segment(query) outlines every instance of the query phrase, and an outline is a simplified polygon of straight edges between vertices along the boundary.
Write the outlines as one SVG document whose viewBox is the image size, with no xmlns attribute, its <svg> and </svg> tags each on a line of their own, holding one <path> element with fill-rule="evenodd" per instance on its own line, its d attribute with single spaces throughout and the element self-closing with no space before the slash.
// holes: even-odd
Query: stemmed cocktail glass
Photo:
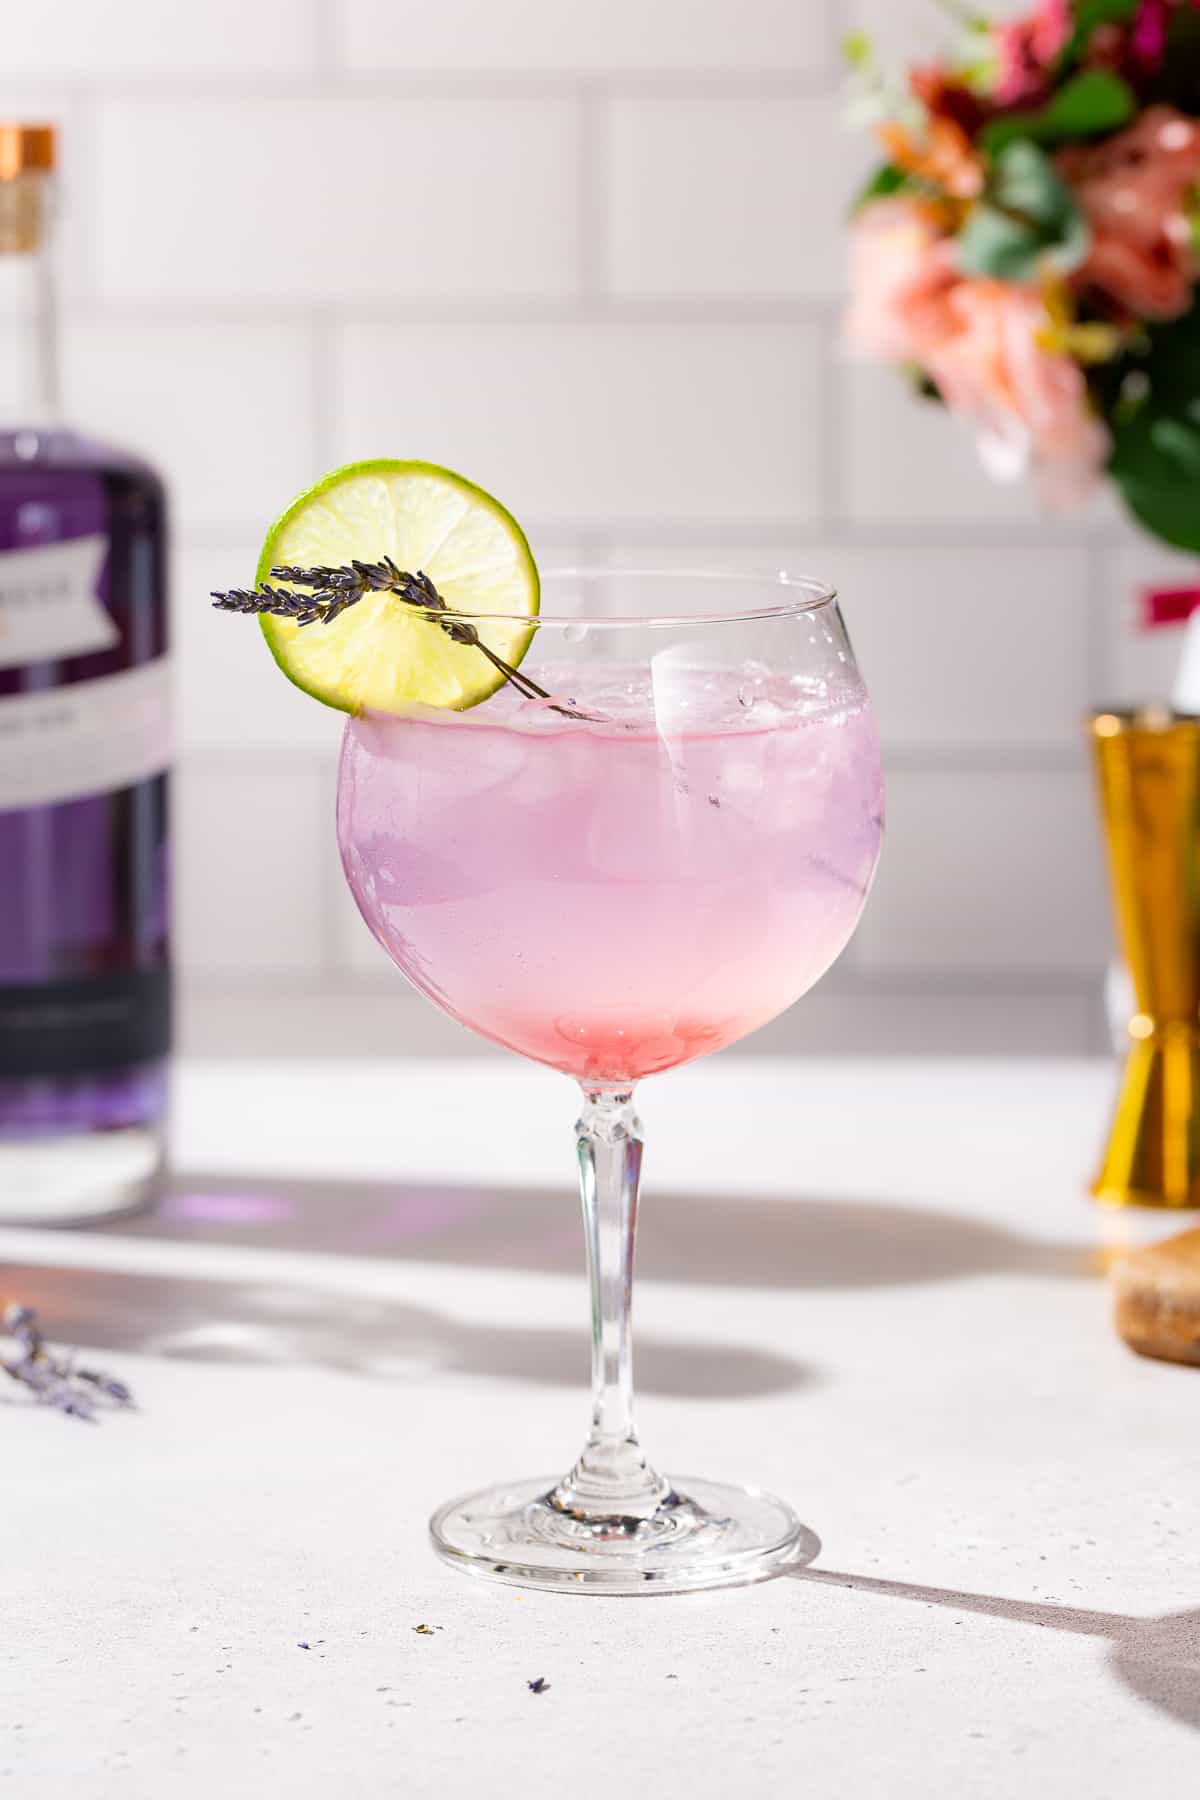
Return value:
<svg viewBox="0 0 1200 1800">
<path fill-rule="evenodd" d="M 877 732 L 833 591 L 807 579 L 705 573 L 574 570 L 543 578 L 543 605 L 523 667 L 551 698 L 525 697 L 512 683 L 467 712 L 414 708 L 405 716 L 362 714 L 345 726 L 337 827 L 346 877 L 369 927 L 409 979 L 440 1007 L 487 1038 L 576 1078 L 583 1092 L 578 1149 L 592 1309 L 593 1405 L 589 1440 L 570 1474 L 500 1484 L 442 1507 L 430 1525 L 440 1555 L 474 1572 L 525 1585 L 628 1593 L 706 1588 L 759 1579 L 803 1557 L 810 1538 L 786 1504 L 754 1490 L 658 1475 L 641 1448 L 633 1425 L 630 1305 L 642 1138 L 633 1100 L 638 1081 L 729 1045 L 780 1013 L 810 988 L 841 952 L 857 924 L 875 869 L 883 826 Z"/>
</svg>

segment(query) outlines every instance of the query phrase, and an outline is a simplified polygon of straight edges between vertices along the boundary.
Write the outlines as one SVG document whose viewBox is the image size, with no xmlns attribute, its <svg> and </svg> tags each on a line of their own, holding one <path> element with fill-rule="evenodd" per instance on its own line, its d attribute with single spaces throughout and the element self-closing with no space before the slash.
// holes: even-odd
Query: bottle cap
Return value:
<svg viewBox="0 0 1200 1800">
<path fill-rule="evenodd" d="M 0 180 L 10 180 L 27 171 L 49 172 L 54 169 L 56 161 L 56 132 L 54 126 L 42 124 L 26 124 L 0 120 Z"/>
</svg>

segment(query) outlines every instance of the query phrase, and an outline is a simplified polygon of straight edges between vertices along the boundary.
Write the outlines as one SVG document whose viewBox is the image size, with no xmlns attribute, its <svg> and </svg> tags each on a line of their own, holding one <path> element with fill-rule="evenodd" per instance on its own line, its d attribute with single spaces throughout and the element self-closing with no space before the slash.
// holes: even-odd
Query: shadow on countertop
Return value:
<svg viewBox="0 0 1200 1800">
<path fill-rule="evenodd" d="M 1037 1242 L 993 1224 L 939 1211 L 866 1200 L 809 1198 L 763 1199 L 656 1192 L 651 1186 L 644 1199 L 639 1230 L 638 1274 L 645 1279 L 729 1288 L 828 1289 L 907 1285 L 994 1273 L 1080 1276 L 1100 1272 L 1099 1255 L 1078 1247 Z M 576 1199 L 566 1191 L 411 1182 L 212 1176 L 202 1173 L 173 1175 L 157 1211 L 107 1227 L 104 1235 L 409 1260 L 435 1264 L 576 1274 L 584 1264 Z"/>
<path fill-rule="evenodd" d="M 173 1173 L 157 1210 L 100 1228 L 105 1238 L 312 1254 L 313 1278 L 247 1273 L 228 1280 L 39 1264 L 5 1265 L 5 1289 L 39 1311 L 49 1335 L 63 1342 L 211 1362 L 310 1365 L 393 1380 L 418 1379 L 436 1371 L 568 1386 L 586 1385 L 585 1331 L 479 1324 L 403 1300 L 365 1297 L 337 1280 L 337 1259 L 346 1256 L 438 1266 L 568 1274 L 583 1279 L 583 1245 L 576 1200 L 566 1191 L 406 1182 L 217 1176 Z M 1038 1243 L 997 1226 L 938 1211 L 868 1201 L 694 1196 L 649 1192 L 639 1233 L 638 1273 L 645 1278 L 719 1289 L 860 1290 L 1008 1272 L 1071 1277 L 1089 1274 L 1096 1260 L 1079 1248 Z M 638 1343 L 639 1388 L 659 1396 L 738 1399 L 796 1391 L 820 1378 L 812 1368 L 757 1344 L 659 1338 L 642 1331 Z"/>
<path fill-rule="evenodd" d="M 311 1366 L 384 1380 L 417 1382 L 435 1373 L 464 1374 L 586 1390 L 589 1348 L 582 1320 L 578 1331 L 474 1323 L 400 1300 L 367 1297 L 339 1288 L 252 1277 L 236 1281 L 5 1262 L 3 1287 L 36 1311 L 51 1339 L 102 1351 L 114 1350 L 211 1363 Z M 788 1392 L 813 1383 L 815 1373 L 786 1355 L 750 1345 L 663 1339 L 646 1332 L 638 1342 L 638 1386 L 647 1393 L 676 1398 L 739 1399 Z"/>
<path fill-rule="evenodd" d="M 979 1614 L 1041 1629 L 1093 1637 L 1111 1643 L 1109 1666 L 1119 1681 L 1139 1698 L 1192 1729 L 1200 1729 L 1200 1608 L 1150 1618 L 1073 1608 L 1052 1602 L 1030 1602 L 842 1573 L 815 1567 L 800 1567 L 789 1572 L 789 1580 L 845 1587 L 853 1591 L 966 1613 Z"/>
</svg>

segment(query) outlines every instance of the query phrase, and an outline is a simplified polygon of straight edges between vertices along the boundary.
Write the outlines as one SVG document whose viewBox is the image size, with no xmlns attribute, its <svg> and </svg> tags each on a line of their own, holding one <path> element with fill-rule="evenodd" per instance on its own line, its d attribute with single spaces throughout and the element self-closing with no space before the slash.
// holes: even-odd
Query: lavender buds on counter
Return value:
<svg viewBox="0 0 1200 1800">
<path fill-rule="evenodd" d="M 36 1402 L 71 1416 L 93 1423 L 102 1409 L 128 1409 L 134 1406 L 133 1396 L 125 1383 L 74 1363 L 74 1352 L 54 1353 L 46 1344 L 33 1309 L 11 1304 L 3 1315 L 3 1331 L 17 1343 L 19 1353 L 15 1359 L 0 1357 L 0 1369 L 29 1392 Z"/>
</svg>

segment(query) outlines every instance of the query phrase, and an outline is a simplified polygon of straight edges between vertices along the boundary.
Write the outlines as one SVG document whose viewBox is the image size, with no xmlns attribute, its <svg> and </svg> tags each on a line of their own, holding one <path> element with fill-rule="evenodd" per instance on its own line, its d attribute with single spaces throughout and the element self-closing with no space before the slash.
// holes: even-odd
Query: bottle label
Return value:
<svg viewBox="0 0 1200 1800">
<path fill-rule="evenodd" d="M 108 547 L 105 535 L 98 533 L 52 545 L 0 552 L 0 670 L 47 661 L 61 660 L 112 648 L 119 642 L 119 631 L 99 598 L 98 583 Z"/>
<path fill-rule="evenodd" d="M 170 1049 L 170 980 L 166 968 L 125 971 L 69 981 L 20 986 L 0 985 L 0 1078 L 27 1079 L 40 1076 L 96 1075 L 161 1059 Z"/>
<path fill-rule="evenodd" d="M 133 669 L 46 690 L 0 697 L 0 811 L 59 803 L 126 787 L 162 773 L 170 762 L 170 660 L 163 656 Z"/>
</svg>

